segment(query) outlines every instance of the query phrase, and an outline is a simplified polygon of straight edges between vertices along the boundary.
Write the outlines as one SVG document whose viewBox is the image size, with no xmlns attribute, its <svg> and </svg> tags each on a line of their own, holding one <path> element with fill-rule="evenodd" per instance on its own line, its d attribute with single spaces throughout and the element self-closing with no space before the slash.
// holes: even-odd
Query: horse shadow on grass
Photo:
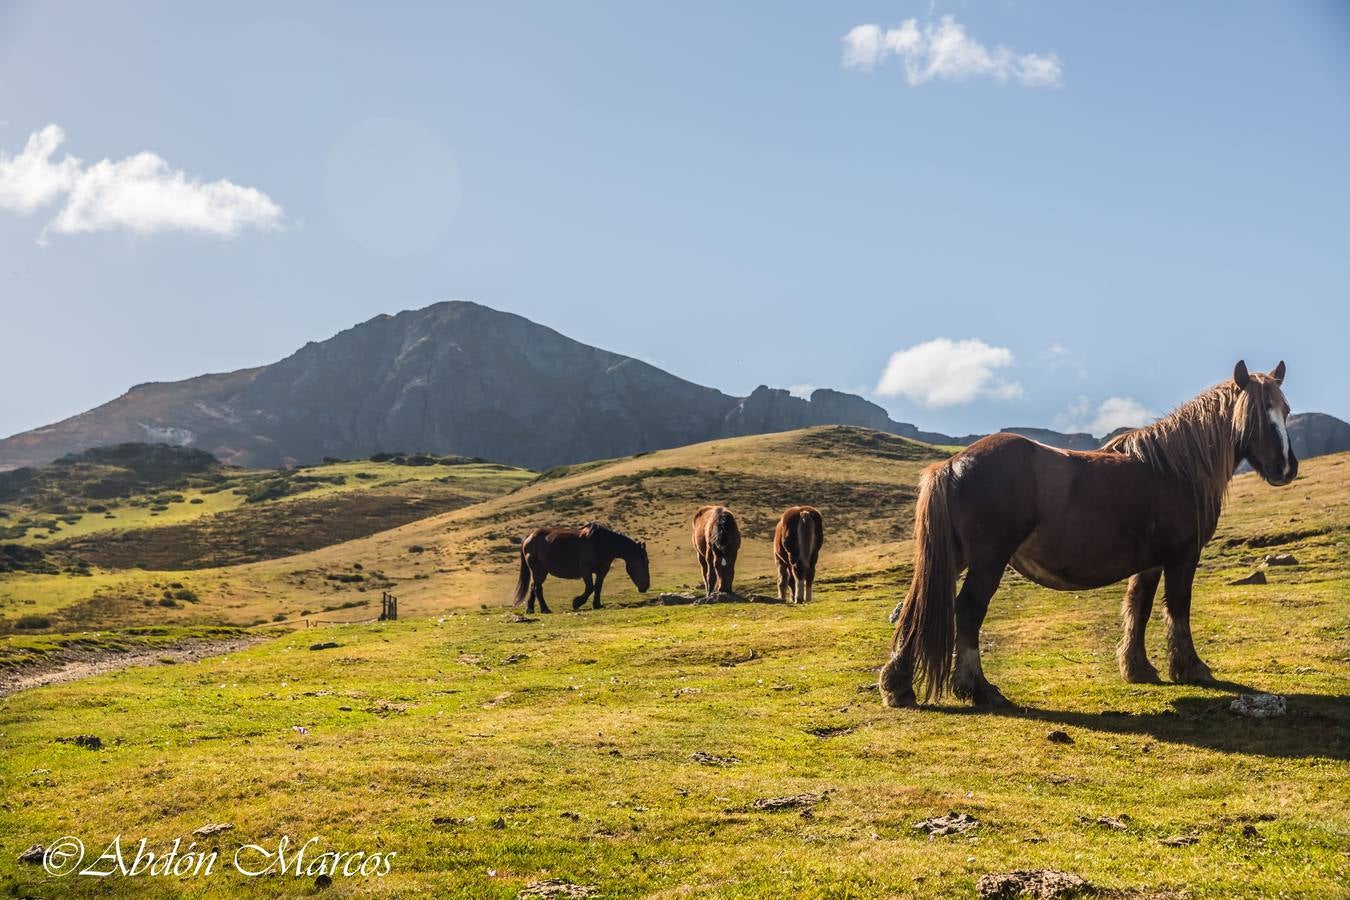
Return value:
<svg viewBox="0 0 1350 900">
<path fill-rule="evenodd" d="M 1166 711 L 1143 713 L 1114 710 L 1090 712 L 1011 705 L 990 710 L 941 707 L 946 712 L 987 713 L 1044 722 L 1072 733 L 1074 728 L 1109 734 L 1147 736 L 1161 742 L 1177 743 L 1227 753 L 1243 753 L 1278 758 L 1307 758 L 1350 759 L 1350 695 L 1296 694 L 1286 695 L 1288 711 L 1285 716 L 1258 720 L 1237 714 L 1229 708 L 1235 696 L 1220 697 L 1192 695 L 1177 697 Z M 1249 693 L 1243 686 L 1221 683 L 1214 686 Z"/>
</svg>

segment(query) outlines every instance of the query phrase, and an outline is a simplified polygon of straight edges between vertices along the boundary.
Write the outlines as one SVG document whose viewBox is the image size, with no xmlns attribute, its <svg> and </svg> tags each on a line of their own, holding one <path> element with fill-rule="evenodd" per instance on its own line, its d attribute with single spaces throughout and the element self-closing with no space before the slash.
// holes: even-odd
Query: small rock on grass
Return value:
<svg viewBox="0 0 1350 900">
<path fill-rule="evenodd" d="M 311 651 L 316 651 L 337 648 L 341 646 L 339 643 L 331 641 L 324 642 L 321 642 L 310 645 L 308 649 Z"/>
<path fill-rule="evenodd" d="M 1048 869 L 1021 869 L 1005 873 L 993 873 L 982 876 L 977 883 L 978 896 L 983 900 L 1011 900 L 1023 897 L 1037 898 L 1041 900 L 1055 900 L 1085 895 L 1092 890 L 1092 886 L 1081 877 L 1070 873 Z"/>
<path fill-rule="evenodd" d="M 1052 730 L 1047 734 L 1047 738 L 1051 743 L 1062 744 L 1073 744 L 1074 740 L 1068 733 L 1062 730 Z"/>
<path fill-rule="evenodd" d="M 1248 576 L 1231 581 L 1230 584 L 1235 586 L 1244 585 L 1263 585 L 1267 583 L 1265 572 L 1257 570 Z"/>
<path fill-rule="evenodd" d="M 740 762 L 739 758 L 732 756 L 718 756 L 701 751 L 697 751 L 691 754 L 690 759 L 695 762 L 703 765 L 716 766 L 728 766 L 736 764 Z"/>
<path fill-rule="evenodd" d="M 518 893 L 518 898 L 586 898 L 594 896 L 599 892 L 594 886 L 573 884 L 561 879 L 553 878 L 532 882 Z"/>
<path fill-rule="evenodd" d="M 1280 553 L 1266 556 L 1264 561 L 1266 566 L 1290 566 L 1299 564 L 1298 560 L 1293 554 L 1287 553 Z"/>
<path fill-rule="evenodd" d="M 1287 702 L 1285 697 L 1281 695 L 1261 693 L 1262 694 L 1243 694 L 1231 702 L 1230 710 L 1240 715 L 1259 719 L 1281 717 L 1287 713 Z"/>
<path fill-rule="evenodd" d="M 915 830 L 924 831 L 932 837 L 937 837 L 960 833 L 976 828 L 981 824 L 979 820 L 969 814 L 950 811 L 947 815 L 936 817 L 918 822 L 913 826 Z"/>
<path fill-rule="evenodd" d="M 45 846 L 37 844 L 26 849 L 18 855 L 18 861 L 22 863 L 31 864 L 42 864 L 45 858 L 46 852 Z"/>
<path fill-rule="evenodd" d="M 193 836 L 208 837 L 221 833 L 233 830 L 234 825 L 226 823 L 208 823 L 195 830 Z"/>
<path fill-rule="evenodd" d="M 1200 839 L 1198 836 L 1191 834 L 1179 835 L 1161 839 L 1160 843 L 1165 846 L 1174 847 L 1183 847 L 1192 845 L 1198 843 Z"/>
</svg>

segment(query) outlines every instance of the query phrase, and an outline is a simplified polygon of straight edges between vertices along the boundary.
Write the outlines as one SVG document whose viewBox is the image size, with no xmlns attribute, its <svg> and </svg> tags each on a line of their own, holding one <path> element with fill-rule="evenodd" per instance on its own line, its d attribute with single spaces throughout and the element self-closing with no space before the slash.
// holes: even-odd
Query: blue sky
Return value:
<svg viewBox="0 0 1350 900">
<path fill-rule="evenodd" d="M 760 384 L 829 386 L 868 393 L 900 419 L 951 433 L 1011 425 L 1104 426 L 1162 411 L 1229 373 L 1238 356 L 1263 370 L 1286 358 L 1292 406 L 1350 417 L 1345 366 L 1350 272 L 1350 8 L 1338 3 L 1004 3 L 732 4 L 532 3 L 384 7 L 328 4 L 0 3 L 0 367 L 8 387 L 0 406 L 0 435 L 38 426 L 107 401 L 135 383 L 263 364 L 374 315 L 462 297 L 521 314 L 587 342 L 639 357 L 695 381 L 742 394 Z M 19 166 L 33 134 L 59 144 L 40 168 Z"/>
</svg>

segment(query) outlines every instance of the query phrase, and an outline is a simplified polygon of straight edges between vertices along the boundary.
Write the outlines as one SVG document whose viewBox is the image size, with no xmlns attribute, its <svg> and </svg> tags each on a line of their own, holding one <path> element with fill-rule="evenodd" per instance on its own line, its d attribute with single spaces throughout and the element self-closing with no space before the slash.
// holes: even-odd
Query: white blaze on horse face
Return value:
<svg viewBox="0 0 1350 900">
<path fill-rule="evenodd" d="M 1292 456 L 1290 440 L 1284 418 L 1275 408 L 1271 407 L 1267 412 L 1280 445 L 1281 457 L 1281 469 L 1280 474 L 1282 478 L 1288 478 L 1292 470 L 1291 456 Z"/>
</svg>

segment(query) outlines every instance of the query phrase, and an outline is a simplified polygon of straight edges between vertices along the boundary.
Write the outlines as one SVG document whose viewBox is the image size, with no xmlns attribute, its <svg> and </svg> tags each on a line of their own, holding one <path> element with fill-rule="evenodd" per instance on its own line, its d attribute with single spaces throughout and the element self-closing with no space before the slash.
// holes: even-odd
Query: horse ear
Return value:
<svg viewBox="0 0 1350 900">
<path fill-rule="evenodd" d="M 1277 383 L 1282 385 L 1286 370 L 1285 362 L 1282 359 L 1278 364 L 1269 374 Z"/>
<path fill-rule="evenodd" d="M 1240 389 L 1245 389 L 1250 380 L 1250 376 L 1244 360 L 1239 360 L 1235 367 L 1233 375 L 1233 380 Z"/>
</svg>

